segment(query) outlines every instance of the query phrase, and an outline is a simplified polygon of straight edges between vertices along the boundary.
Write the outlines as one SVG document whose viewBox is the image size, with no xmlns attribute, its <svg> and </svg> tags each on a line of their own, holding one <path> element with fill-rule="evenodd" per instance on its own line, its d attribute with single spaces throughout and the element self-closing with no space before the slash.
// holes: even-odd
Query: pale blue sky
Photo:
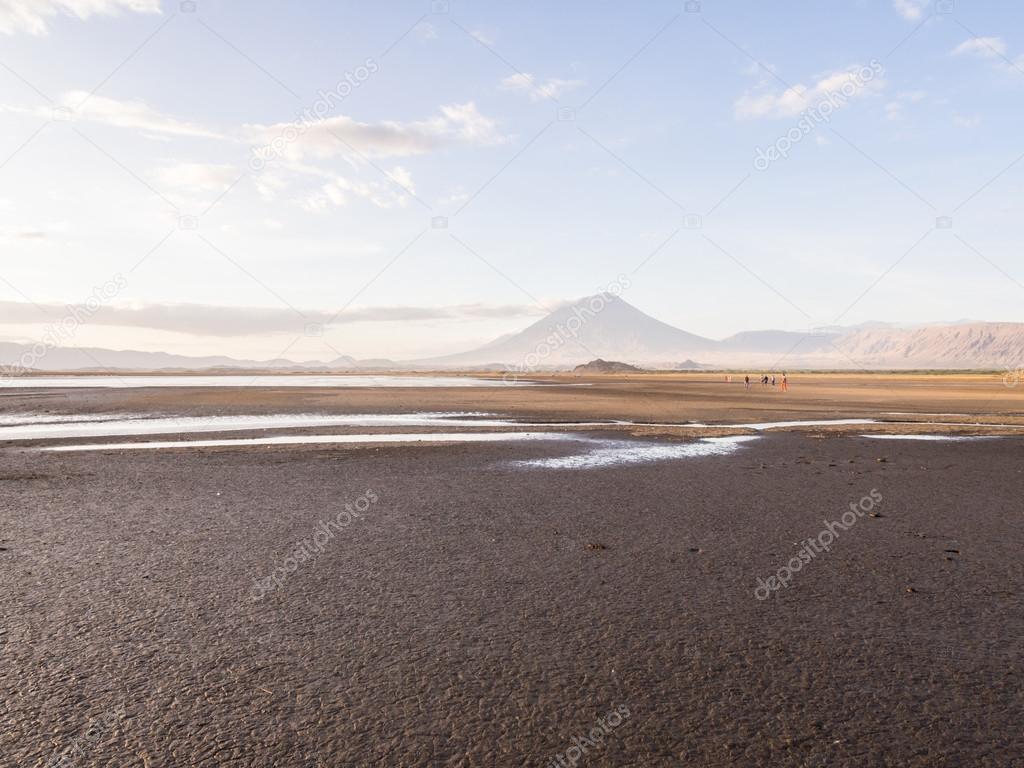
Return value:
<svg viewBox="0 0 1024 768">
<path fill-rule="evenodd" d="M 194 11 L 169 0 L 0 0 L 0 339 L 34 340 L 63 304 L 79 304 L 119 272 L 128 282 L 68 343 L 257 357 L 422 356 L 461 350 L 532 323 L 547 306 L 592 293 L 626 273 L 632 284 L 623 298 L 660 319 L 712 338 L 756 327 L 794 329 L 869 321 L 1022 320 L 1024 268 L 1019 247 L 1024 149 L 1024 29 L 1016 3 L 959 1 L 759 2 L 536 2 L 432 2 L 301 2 L 197 0 Z M 359 84 L 257 172 L 250 167 L 253 145 L 266 144 L 347 75 Z M 848 81 L 853 89 L 829 118 L 800 130 L 801 111 L 816 107 Z M 754 158 L 793 128 L 799 135 L 786 156 L 759 170 Z M 346 322 L 327 326 L 323 337 L 301 335 L 307 323 L 322 322 L 343 307 Z M 254 308 L 252 332 L 238 331 L 239 307 Z M 851 79 L 874 60 L 872 79 Z"/>
</svg>

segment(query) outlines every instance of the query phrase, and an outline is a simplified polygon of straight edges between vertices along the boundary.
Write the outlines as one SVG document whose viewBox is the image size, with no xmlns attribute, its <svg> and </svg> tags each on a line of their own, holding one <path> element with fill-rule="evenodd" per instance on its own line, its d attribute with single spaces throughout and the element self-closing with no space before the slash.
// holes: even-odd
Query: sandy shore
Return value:
<svg viewBox="0 0 1024 768">
<path fill-rule="evenodd" d="M 0 752 L 11 765 L 39 765 L 66 752 L 81 766 L 549 765 L 559 754 L 593 766 L 1010 766 L 1024 762 L 1022 671 L 1024 575 L 1020 498 L 1024 437 L 961 443 L 888 442 L 819 429 L 765 434 L 730 455 L 575 471 L 524 469 L 512 461 L 557 456 L 576 449 L 562 440 L 508 444 L 46 453 L 16 443 L 0 447 Z M 848 377 L 796 380 L 789 393 L 751 391 L 706 378 L 647 381 L 592 379 L 590 387 L 517 390 L 145 391 L 4 394 L 1 411 L 186 413 L 488 411 L 529 418 L 736 421 L 949 412 L 1017 424 L 1023 395 L 994 378 L 907 377 L 869 381 Z M 756 591 L 831 523 L 842 522 L 851 502 L 862 510 L 778 590 Z M 286 560 L 305 541 L 308 560 Z M 591 436 L 636 439 L 606 429 Z"/>
</svg>

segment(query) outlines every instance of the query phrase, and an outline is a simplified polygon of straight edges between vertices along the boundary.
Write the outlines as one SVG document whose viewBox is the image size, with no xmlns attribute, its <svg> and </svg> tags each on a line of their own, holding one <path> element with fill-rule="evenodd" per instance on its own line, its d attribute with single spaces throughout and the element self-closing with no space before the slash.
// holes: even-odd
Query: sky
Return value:
<svg viewBox="0 0 1024 768">
<path fill-rule="evenodd" d="M 32 342 L 57 335 L 61 344 L 266 359 L 329 360 L 340 357 L 412 359 L 462 351 L 525 327 L 562 303 L 624 284 L 623 299 L 664 322 L 713 339 L 750 329 L 802 329 L 869 322 L 1023 321 L 1024 265 L 1019 245 L 1024 171 L 1024 22 L 1014 1 L 951 0 L 550 2 L 271 0 L 0 0 L 0 341 Z"/>
</svg>

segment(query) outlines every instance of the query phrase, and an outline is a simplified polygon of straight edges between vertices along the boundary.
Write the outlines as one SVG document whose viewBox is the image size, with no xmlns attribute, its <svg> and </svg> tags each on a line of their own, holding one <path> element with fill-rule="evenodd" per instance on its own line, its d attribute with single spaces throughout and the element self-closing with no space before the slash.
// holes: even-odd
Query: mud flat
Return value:
<svg viewBox="0 0 1024 768">
<path fill-rule="evenodd" d="M 284 445 L 57 452 L 39 450 L 69 439 L 0 443 L 0 753 L 10 765 L 44 765 L 62 755 L 82 766 L 546 765 L 579 749 L 577 765 L 828 766 L 1010 766 L 1024 762 L 1022 660 L 1024 573 L 1020 493 L 1024 479 L 1024 436 L 965 441 L 870 439 L 849 427 L 759 432 L 715 450 L 666 450 L 700 444 L 683 434 L 637 436 L 599 425 L 542 439 L 432 444 Z M 801 418 L 877 418 L 885 411 L 955 414 L 962 421 L 1018 422 L 1020 394 L 992 379 L 937 394 L 918 382 L 849 388 L 848 400 L 826 410 L 828 381 L 802 399 L 797 382 L 781 407 L 766 393 L 733 396 L 723 383 L 698 379 L 640 384 L 618 379 L 577 388 L 370 391 L 79 390 L 1 401 L 4 416 L 32 409 L 51 415 L 486 412 L 522 418 L 692 420 L 748 423 Z M 128 435 L 115 440 L 174 439 Z"/>
</svg>

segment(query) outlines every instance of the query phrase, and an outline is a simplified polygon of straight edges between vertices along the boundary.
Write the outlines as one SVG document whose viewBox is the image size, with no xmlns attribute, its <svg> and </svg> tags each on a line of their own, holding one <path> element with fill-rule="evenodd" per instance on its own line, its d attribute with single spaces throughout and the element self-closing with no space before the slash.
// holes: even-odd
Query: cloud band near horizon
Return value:
<svg viewBox="0 0 1024 768">
<path fill-rule="evenodd" d="M 286 308 L 242 307 L 190 304 L 155 304 L 136 307 L 109 305 L 88 312 L 88 323 L 101 326 L 130 327 L 216 337 L 238 337 L 259 334 L 306 333 L 310 326 L 330 327 L 359 323 L 405 322 L 467 319 L 528 317 L 546 314 L 542 307 L 523 304 L 509 305 L 468 304 L 445 306 L 387 306 L 352 308 L 341 312 L 330 310 L 303 310 Z M 1 325 L 32 325 L 59 322 L 62 317 L 86 311 L 85 305 L 38 304 L 6 301 L 0 303 Z"/>
</svg>

